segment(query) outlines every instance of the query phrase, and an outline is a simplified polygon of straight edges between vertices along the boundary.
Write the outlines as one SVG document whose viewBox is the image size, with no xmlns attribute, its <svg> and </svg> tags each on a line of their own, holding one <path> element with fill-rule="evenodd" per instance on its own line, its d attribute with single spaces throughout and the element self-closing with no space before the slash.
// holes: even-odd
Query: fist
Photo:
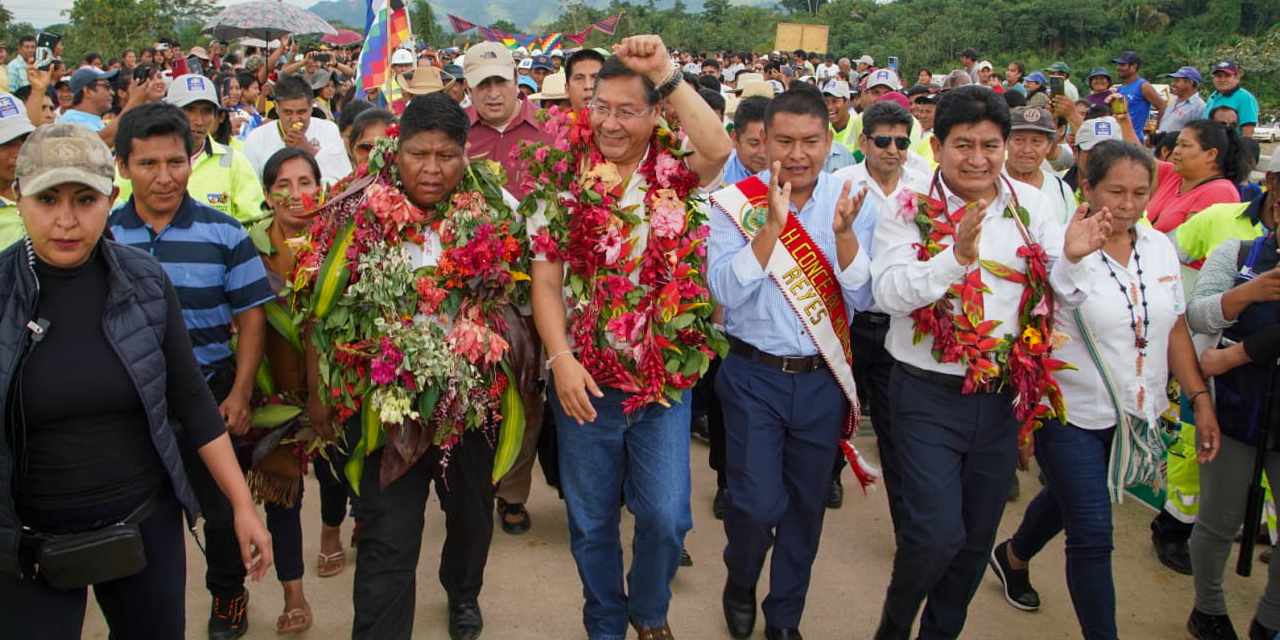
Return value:
<svg viewBox="0 0 1280 640">
<path fill-rule="evenodd" d="M 659 84 L 666 80 L 671 72 L 671 62 L 668 51 L 659 35 L 640 35 L 625 38 L 614 47 L 614 52 L 622 63 L 628 68 L 643 75 L 655 84 Z"/>
</svg>

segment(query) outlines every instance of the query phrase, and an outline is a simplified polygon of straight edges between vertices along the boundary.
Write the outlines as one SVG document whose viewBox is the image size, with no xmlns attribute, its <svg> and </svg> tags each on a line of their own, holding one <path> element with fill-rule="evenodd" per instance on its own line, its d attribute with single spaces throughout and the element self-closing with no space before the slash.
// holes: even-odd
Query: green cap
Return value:
<svg viewBox="0 0 1280 640">
<path fill-rule="evenodd" d="M 35 194 L 52 187 L 67 183 L 80 183 L 109 196 L 113 190 L 114 168 L 110 150 L 96 133 L 80 125 L 61 123 L 40 126 L 32 133 L 20 149 L 17 161 L 16 180 L 19 188 L 23 194 Z"/>
</svg>

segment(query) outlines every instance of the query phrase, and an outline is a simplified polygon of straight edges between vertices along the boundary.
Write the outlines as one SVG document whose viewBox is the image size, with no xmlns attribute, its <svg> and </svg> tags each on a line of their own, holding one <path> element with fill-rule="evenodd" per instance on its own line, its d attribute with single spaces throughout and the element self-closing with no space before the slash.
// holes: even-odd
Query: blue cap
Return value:
<svg viewBox="0 0 1280 640">
<path fill-rule="evenodd" d="M 1026 77 L 1027 82 L 1028 81 L 1036 82 L 1042 85 L 1048 84 L 1048 81 L 1045 75 L 1040 71 L 1034 71 Z"/>
<path fill-rule="evenodd" d="M 518 81 L 518 86 L 527 86 L 535 92 L 537 92 L 538 88 L 536 83 L 531 77 L 524 75 L 520 75 Z"/>
<path fill-rule="evenodd" d="M 1183 66 L 1173 73 L 1166 74 L 1166 77 L 1171 78 L 1182 78 L 1189 79 L 1198 85 L 1202 82 L 1202 78 L 1197 69 L 1191 66 Z"/>
<path fill-rule="evenodd" d="M 548 55 L 537 55 L 532 58 L 532 62 L 531 69 L 542 69 L 548 71 L 554 71 L 554 67 Z"/>
<path fill-rule="evenodd" d="M 1141 64 L 1141 57 L 1136 51 L 1126 51 L 1118 57 L 1113 59 L 1112 62 L 1120 64 Z"/>
<path fill-rule="evenodd" d="M 1110 80 L 1114 80 L 1113 76 L 1107 68 L 1102 66 L 1099 66 L 1092 69 L 1087 78 L 1087 79 L 1091 79 L 1097 76 L 1104 76 Z"/>
</svg>

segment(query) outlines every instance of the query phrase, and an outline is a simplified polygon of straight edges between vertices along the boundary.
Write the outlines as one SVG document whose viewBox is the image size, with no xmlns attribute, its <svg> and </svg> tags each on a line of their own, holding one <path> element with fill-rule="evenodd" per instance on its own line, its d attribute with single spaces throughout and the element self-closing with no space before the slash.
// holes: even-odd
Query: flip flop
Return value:
<svg viewBox="0 0 1280 640">
<path fill-rule="evenodd" d="M 291 609 L 279 616 L 277 626 L 277 634 L 280 635 L 303 631 L 311 627 L 312 621 L 312 615 L 309 607 L 304 609 L 300 608 Z"/>
<path fill-rule="evenodd" d="M 321 578 L 334 576 L 340 573 L 345 569 L 346 561 L 346 555 L 344 550 L 331 553 L 318 553 L 317 574 Z"/>
</svg>

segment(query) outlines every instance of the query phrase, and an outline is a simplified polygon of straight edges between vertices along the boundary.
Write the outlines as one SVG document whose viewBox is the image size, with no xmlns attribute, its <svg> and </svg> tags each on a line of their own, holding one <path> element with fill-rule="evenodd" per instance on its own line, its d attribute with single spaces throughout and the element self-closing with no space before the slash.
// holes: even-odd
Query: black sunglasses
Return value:
<svg viewBox="0 0 1280 640">
<path fill-rule="evenodd" d="M 886 135 L 871 136 L 871 139 L 877 148 L 883 149 L 888 147 L 891 143 L 895 144 L 898 150 L 907 150 L 910 144 L 910 138 L 905 136 L 897 137 Z"/>
</svg>

